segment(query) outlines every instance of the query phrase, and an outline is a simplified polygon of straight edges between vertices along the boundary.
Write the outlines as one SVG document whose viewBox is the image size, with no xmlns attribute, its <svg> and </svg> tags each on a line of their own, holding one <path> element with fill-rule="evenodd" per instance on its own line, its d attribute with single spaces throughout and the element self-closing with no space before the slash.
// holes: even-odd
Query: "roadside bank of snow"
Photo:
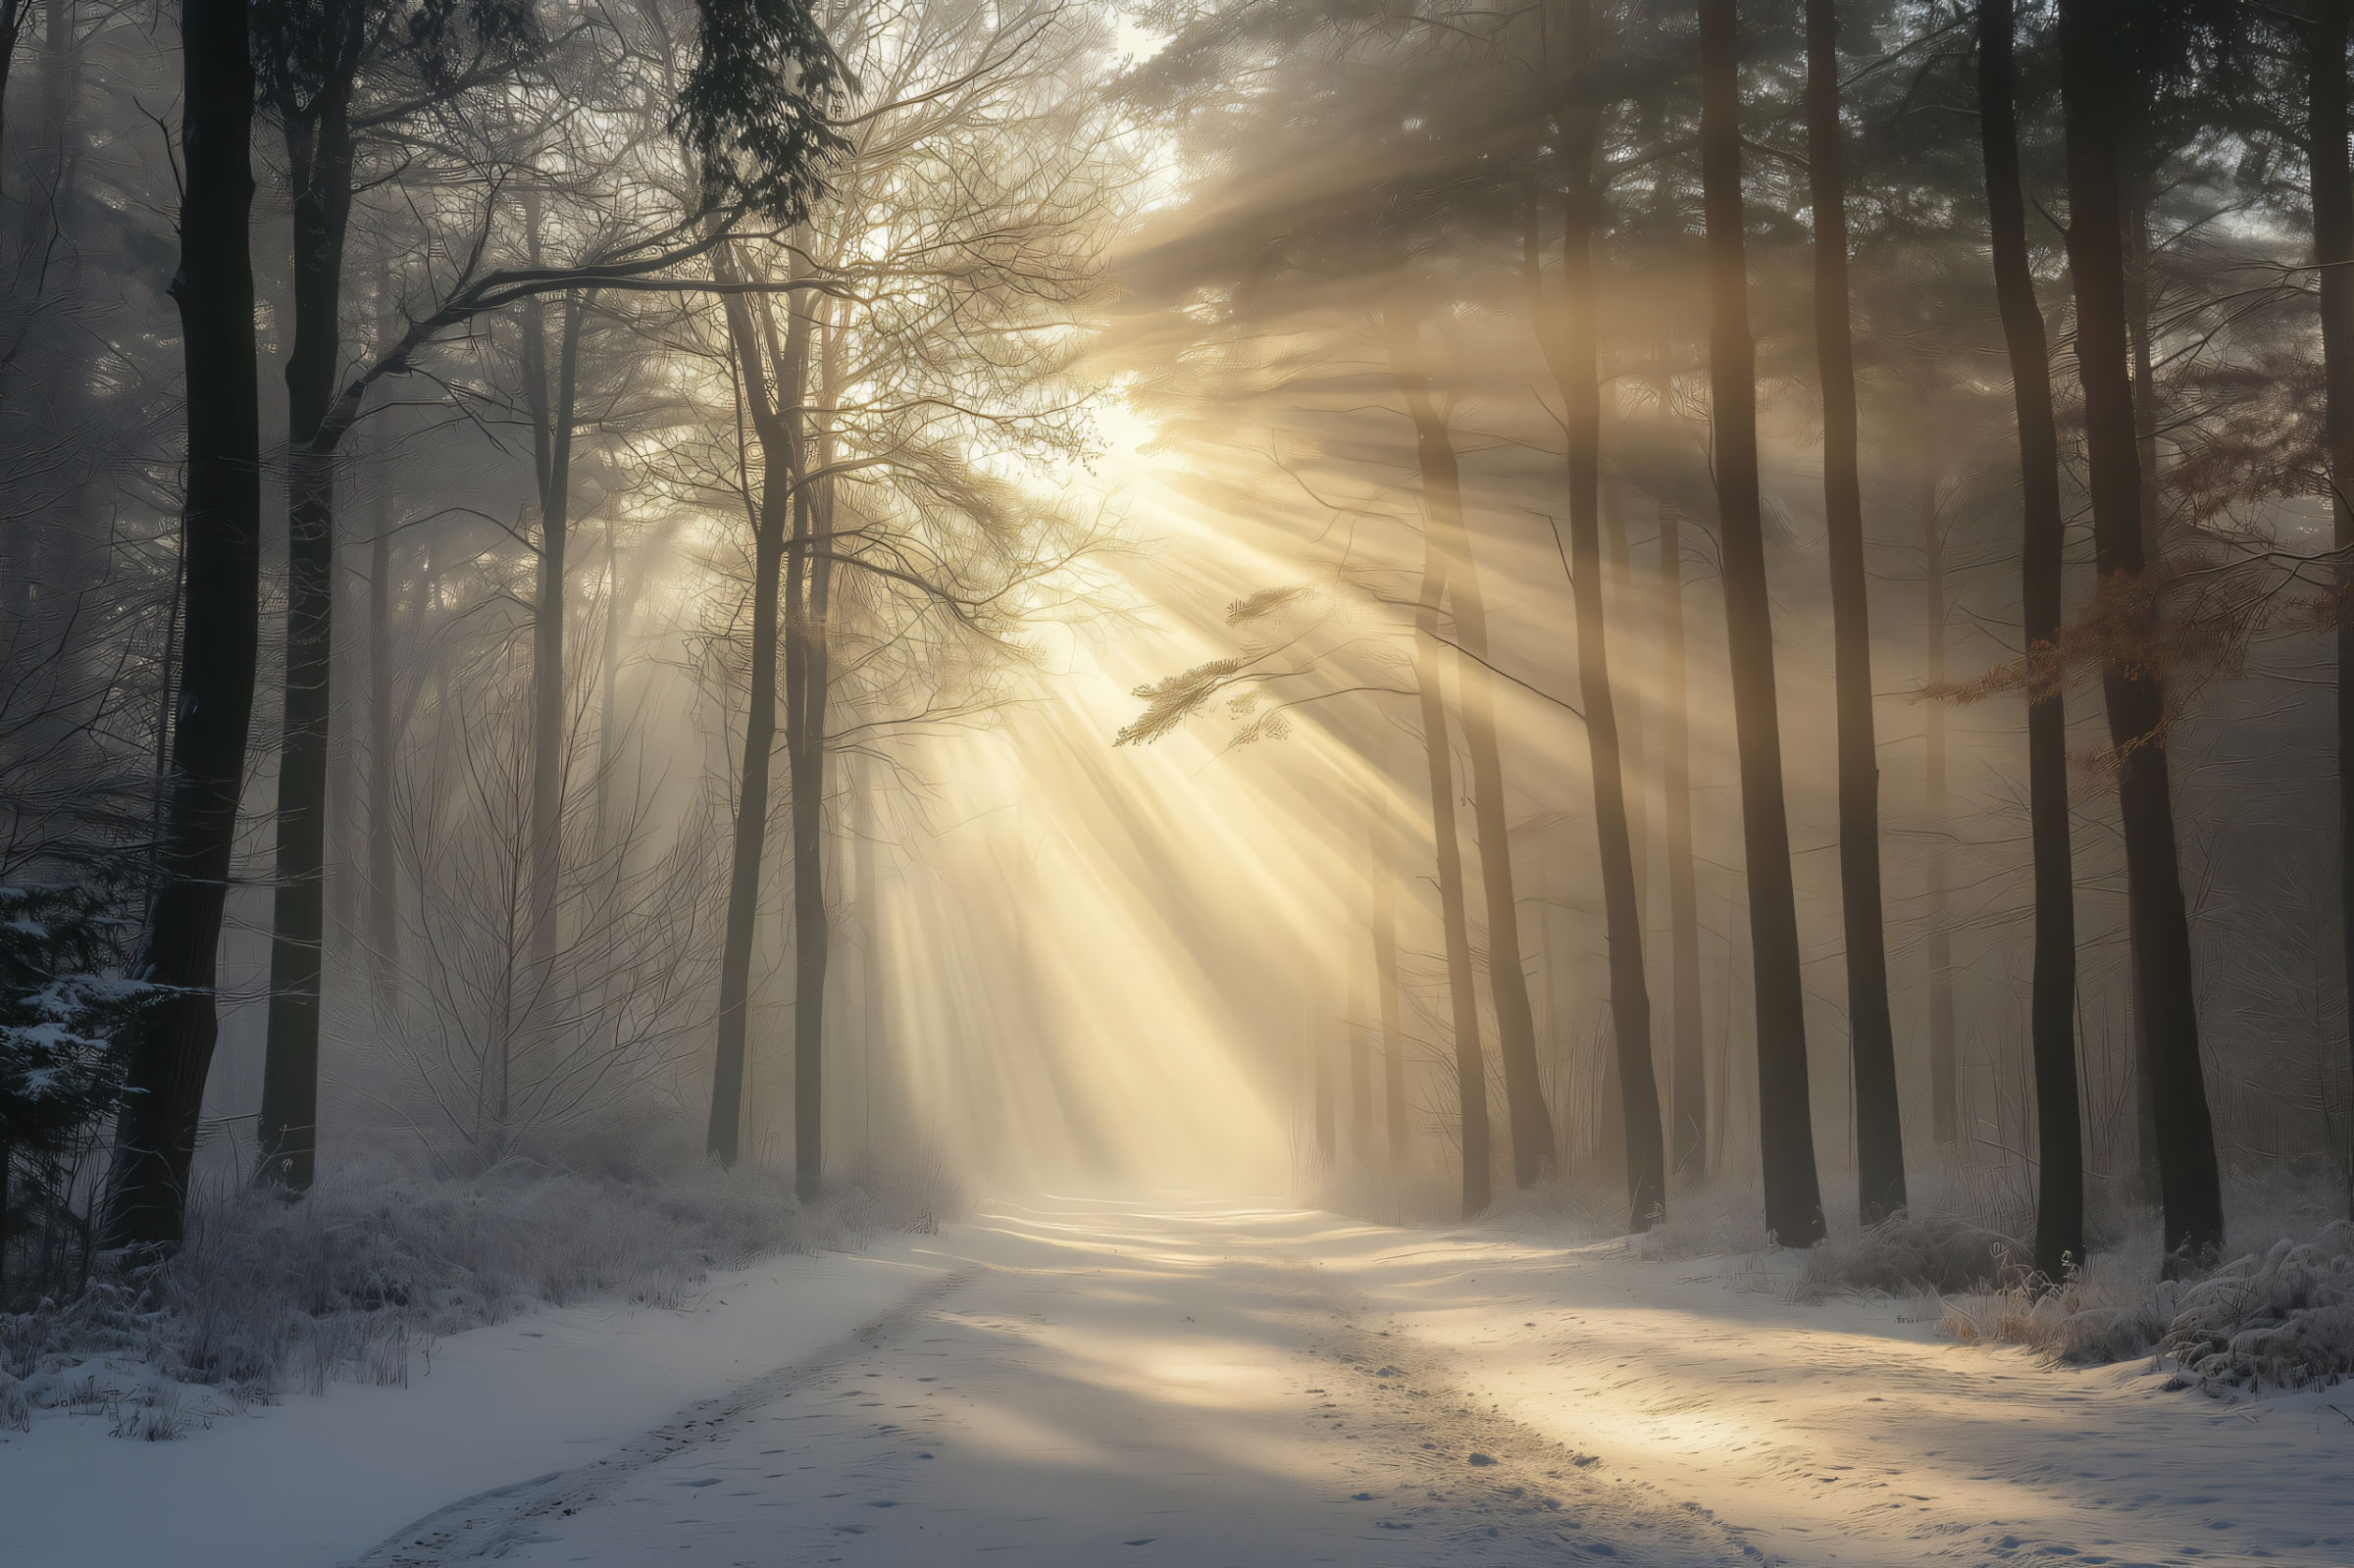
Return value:
<svg viewBox="0 0 2354 1568">
<path fill-rule="evenodd" d="M 605 1301 L 532 1312 L 444 1340 L 419 1355 L 408 1389 L 331 1383 L 324 1395 L 290 1394 L 275 1406 L 243 1410 L 190 1389 L 191 1430 L 178 1442 L 146 1442 L 110 1438 L 107 1415 L 41 1411 L 28 1434 L 0 1434 L 0 1564 L 12 1568 L 114 1568 L 129 1562 L 171 1562 L 190 1568 L 314 1568 L 359 1556 L 393 1531 L 456 1498 L 586 1463 L 689 1406 L 770 1370 L 816 1356 L 944 1277 L 940 1261 L 909 1241 L 888 1240 L 857 1254 L 787 1255 L 707 1278 L 679 1311 Z"/>
</svg>

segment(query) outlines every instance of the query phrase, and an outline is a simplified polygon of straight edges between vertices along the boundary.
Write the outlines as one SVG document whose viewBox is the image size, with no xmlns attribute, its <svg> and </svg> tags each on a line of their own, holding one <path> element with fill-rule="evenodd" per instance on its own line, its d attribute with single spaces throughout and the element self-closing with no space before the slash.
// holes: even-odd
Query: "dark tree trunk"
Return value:
<svg viewBox="0 0 2354 1568">
<path fill-rule="evenodd" d="M 1825 1235 L 1814 1146 L 1798 933 L 1781 767 L 1769 597 L 1766 572 L 1756 432 L 1755 346 L 1749 324 L 1740 157 L 1737 18 L 1734 0 L 1699 0 L 1702 114 L 1701 144 L 1711 302 L 1711 362 L 1715 468 L 1742 807 L 1756 1002 L 1763 1171 L 1767 1229 L 1781 1246 L 1809 1246 Z"/>
<path fill-rule="evenodd" d="M 1395 870 L 1385 849 L 1381 830 L 1376 826 L 1370 846 L 1369 883 L 1372 901 L 1371 929 L 1381 1036 L 1386 1145 L 1393 1174 L 1404 1172 L 1410 1152 L 1399 1001 L 1396 934 Z"/>
<path fill-rule="evenodd" d="M 1669 903 L 1670 976 L 1672 1007 L 1670 1157 L 1676 1174 L 1695 1175 L 1706 1169 L 1708 1121 L 1696 872 L 1693 848 L 1681 568 L 1680 514 L 1664 501 L 1657 506 L 1659 544 L 1659 633 L 1661 652 L 1662 782 Z"/>
<path fill-rule="evenodd" d="M 565 294 L 556 366 L 551 379 L 546 350 L 543 300 L 524 301 L 521 324 L 524 392 L 532 429 L 534 469 L 541 521 L 537 598 L 534 611 L 529 889 L 534 965 L 544 969 L 556 948 L 564 783 L 564 633 L 569 514 L 569 470 L 576 416 L 578 349 L 583 300 L 577 291 Z M 524 195 L 528 263 L 541 266 L 542 211 L 537 192 Z"/>
<path fill-rule="evenodd" d="M 793 544 L 787 550 L 785 615 L 788 744 L 793 858 L 795 983 L 794 1116 L 796 1191 L 804 1202 L 815 1199 L 822 1184 L 824 990 L 831 953 L 823 857 L 828 709 L 831 683 L 829 609 L 833 567 L 834 486 L 825 472 L 833 463 L 834 438 L 829 412 L 839 392 L 843 359 L 842 335 L 809 308 L 795 305 L 793 330 L 821 337 L 818 397 L 804 440 L 812 460 L 795 487 Z"/>
<path fill-rule="evenodd" d="M 2354 548 L 2354 167 L 2350 167 L 2347 54 L 2354 0 L 2319 0 L 2308 40 L 2308 151 L 2327 400 L 2325 413 L 2335 551 L 2339 554 L 2340 610 L 2336 632 L 2337 777 L 2342 957 L 2350 993 L 2354 993 L 2354 616 L 2345 611 L 2343 595 L 2354 575 L 2342 562 Z M 2345 1150 L 2348 1211 L 2354 1214 L 2354 1141 Z M 2349 1007 L 2349 1029 L 2354 1032 L 2354 1007 Z"/>
<path fill-rule="evenodd" d="M 1872 697 L 1868 576 L 1858 460 L 1858 416 L 1851 325 L 1835 0 L 1807 0 L 1807 117 L 1810 195 L 1814 226 L 1814 324 L 1824 418 L 1824 490 L 1834 627 L 1839 840 L 1861 1216 L 1868 1225 L 1907 1207 L 1905 1164 L 1887 980 L 1878 824 L 1878 773 Z"/>
<path fill-rule="evenodd" d="M 314 1177 L 324 926 L 324 858 L 332 702 L 335 449 L 341 430 L 328 423 L 337 389 L 342 261 L 351 201 L 354 152 L 346 102 L 331 87 L 312 117 L 287 123 L 286 141 L 293 185 L 293 338 L 284 375 L 288 391 L 288 601 L 277 821 L 275 904 L 267 1046 L 257 1137 L 261 1180 L 293 1193 L 307 1190 Z"/>
<path fill-rule="evenodd" d="M 168 989 L 130 1032 L 105 1235 L 108 1245 L 170 1249 L 182 1238 L 185 1194 L 204 1088 L 219 1030 L 215 1006 L 217 947 L 234 838 L 255 675 L 260 549 L 260 472 L 254 294 L 247 227 L 253 188 L 250 165 L 253 85 L 245 0 L 182 0 L 181 257 L 170 289 L 180 313 L 186 386 L 184 648 L 173 735 L 173 772 L 140 976 Z"/>
<path fill-rule="evenodd" d="M 2174 830 L 2162 678 L 2145 665 L 2118 661 L 2103 676 L 2111 737 L 2118 755 L 2120 800 L 2136 939 L 2135 988 L 2149 1041 L 2167 1250 L 2195 1261 L 2217 1253 L 2225 1236 L 2220 1180 L 2200 1055 L 2192 952 Z M 2125 315 L 2118 129 L 2133 112 L 2133 76 L 2113 42 L 2124 18 L 2122 0 L 2061 0 L 2059 32 L 2071 212 L 2068 246 L 2077 304 L 2076 345 L 2084 401 L 2096 556 L 2105 592 L 2129 592 L 2144 570 L 2143 513 Z"/>
<path fill-rule="evenodd" d="M 754 532 L 753 598 L 746 726 L 723 944 L 713 1087 L 706 1151 L 731 1168 L 738 1158 L 742 1132 L 748 991 L 767 822 L 770 765 L 776 733 L 779 596 L 787 526 L 799 461 L 799 414 L 806 361 L 806 316 L 796 311 L 778 361 L 776 395 L 771 402 L 762 366 L 762 346 L 742 295 L 729 295 L 726 306 L 732 344 L 761 453 L 762 481 Z"/>
<path fill-rule="evenodd" d="M 1622 487 L 1617 476 L 1606 465 L 1599 472 L 1599 509 L 1606 592 L 1606 621 L 1626 665 L 1640 671 L 1648 665 L 1650 652 L 1641 633 L 1644 595 L 1638 593 L 1632 571 L 1632 554 Z M 1647 913 L 1650 889 L 1648 861 L 1649 830 L 1646 795 L 1648 774 L 1644 733 L 1645 699 L 1639 683 L 1629 683 L 1614 688 L 1622 777 L 1627 782 L 1623 794 L 1638 919 Z"/>
<path fill-rule="evenodd" d="M 1425 516 L 1423 565 L 1416 611 L 1414 668 L 1427 767 L 1452 1015 L 1458 1096 L 1462 1215 L 1467 1219 L 1485 1210 L 1491 1201 L 1492 1147 L 1485 1068 L 1470 949 L 1452 754 L 1441 683 L 1440 614 L 1450 587 L 1450 557 L 1436 523 Z M 1393 312 L 1387 321 L 1393 373 L 1403 383 L 1410 378 L 1412 324 Z"/>
<path fill-rule="evenodd" d="M 6 91 L 15 59 L 15 51 L 22 33 L 24 18 L 23 0 L 0 0 L 0 171 L 5 169 L 6 127 L 5 117 Z M 56 10 L 58 0 L 49 0 L 51 9 Z M 0 1173 L 0 1181 L 4 1181 L 4 1173 Z"/>
<path fill-rule="evenodd" d="M 1576 616 L 1577 662 L 1595 802 L 1595 818 L 1604 895 L 1612 1026 L 1630 1230 L 1646 1231 L 1665 1213 L 1664 1147 L 1652 1046 L 1651 1011 L 1616 713 L 1609 669 L 1600 520 L 1601 411 L 1592 236 L 1596 214 L 1592 167 L 1597 128 L 1591 113 L 1571 112 L 1563 123 L 1564 230 L 1560 298 L 1550 300 L 1542 278 L 1534 204 L 1528 210 L 1523 232 L 1528 281 L 1543 330 L 1547 358 L 1563 400 L 1567 468 L 1570 569 Z M 1570 49 L 1581 63 L 1592 55 L 1591 5 L 1582 0 L 1570 8 Z"/>
<path fill-rule="evenodd" d="M 2148 273 L 2149 178 L 2145 171 L 2120 177 L 2125 207 L 2124 222 L 2125 314 L 2132 365 L 2133 425 L 2143 505 L 2140 531 L 2146 562 L 2160 559 L 2158 445 L 2158 405 L 2152 351 L 2152 308 Z M 2136 1182 L 2146 1201 L 2157 1201 L 2162 1189 L 2158 1158 L 2157 1104 L 2158 1092 L 2146 1017 L 2137 998 L 2130 1012 L 2129 1041 L 2133 1054 L 2136 1123 Z M 2128 910 L 2128 963 L 2137 967 L 2141 941 L 2138 913 Z"/>
<path fill-rule="evenodd" d="M 380 987 L 388 989 L 397 971 L 399 944 L 392 805 L 397 746 L 392 690 L 391 615 L 394 571 L 391 544 L 391 514 L 387 474 L 380 477 L 370 559 L 369 653 L 368 913 L 370 963 Z"/>
<path fill-rule="evenodd" d="M 1950 862 L 1947 816 L 1948 765 L 1945 708 L 1933 700 L 1924 705 L 1924 826 L 1929 835 L 1925 906 L 1928 987 L 1927 1019 L 1933 1133 L 1942 1144 L 1960 1138 L 1959 1077 L 1950 919 Z M 1946 682 L 1947 595 L 1944 581 L 1944 547 L 1933 464 L 1924 452 L 1919 461 L 1921 491 L 1919 501 L 1923 539 L 1924 665 L 1926 683 L 1933 687 Z"/>
<path fill-rule="evenodd" d="M 2065 531 L 2060 492 L 2060 466 L 2045 329 L 2030 270 L 2016 126 L 2014 51 L 2016 27 L 2014 0 L 1981 0 L 1978 16 L 1978 94 L 1995 282 L 2015 389 L 2022 481 L 2022 628 L 2029 650 L 2050 643 L 2061 626 Z M 2029 797 L 2035 894 L 2031 1024 L 2039 1152 L 2036 1268 L 2047 1280 L 2062 1281 L 2069 1263 L 2084 1261 L 2081 1126 L 2073 1018 L 2076 964 L 2064 698 L 2056 691 L 2028 703 Z"/>
<path fill-rule="evenodd" d="M 1490 986 L 1496 1009 L 1515 1183 L 1526 1189 L 1552 1173 L 1557 1162 L 1554 1138 L 1535 1054 L 1534 1020 L 1521 960 L 1500 752 L 1494 718 L 1493 688 L 1487 665 L 1488 637 L 1476 564 L 1462 512 L 1458 468 L 1450 433 L 1431 401 L 1426 378 L 1416 369 L 1398 376 L 1416 428 L 1416 445 L 1429 533 L 1448 558 L 1448 596 L 1459 641 L 1458 687 L 1461 722 L 1472 773 L 1474 817 L 1486 897 Z M 1414 355 L 1410 333 L 1405 351 Z"/>
</svg>

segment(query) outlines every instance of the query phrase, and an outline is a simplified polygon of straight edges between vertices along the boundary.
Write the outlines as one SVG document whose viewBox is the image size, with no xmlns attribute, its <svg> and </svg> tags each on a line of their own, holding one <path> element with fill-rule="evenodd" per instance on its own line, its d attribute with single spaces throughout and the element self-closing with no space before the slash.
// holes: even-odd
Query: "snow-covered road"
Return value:
<svg viewBox="0 0 2354 1568">
<path fill-rule="evenodd" d="M 2100 1564 L 2354 1564 L 2354 1396 L 2343 1387 L 2248 1406 L 2169 1391 L 2150 1365 L 2050 1370 L 2014 1350 L 1957 1345 L 1883 1298 L 1796 1305 L 1762 1288 L 1761 1259 L 1638 1262 L 1619 1241 L 1574 1247 L 1487 1228 L 1410 1232 L 1275 1205 L 1060 1198 L 990 1205 L 978 1219 L 852 1255 L 782 1259 L 712 1281 L 687 1312 L 600 1304 L 539 1313 L 445 1340 L 407 1390 L 336 1387 L 155 1444 L 111 1442 L 100 1419 L 52 1413 L 0 1446 L 0 1568 L 71 1568 L 166 1559 L 189 1568 L 433 1568 L 473 1561 L 590 1565 L 1076 1564 L 1788 1563 L 1852 1568 L 2039 1561 Z"/>
<path fill-rule="evenodd" d="M 414 1568 L 491 1557 L 526 1564 L 933 1564 L 973 1559 L 1048 1564 L 1531 1563 L 1593 1557 L 1641 1563 L 1718 1564 L 1756 1555 L 1702 1508 L 1608 1472 L 1590 1456 L 1466 1398 L 1430 1356 L 1400 1331 L 1373 1323 L 1341 1276 L 1310 1261 L 1318 1245 L 1357 1228 L 1295 1211 L 1064 1202 L 1044 1208 L 1003 1207 L 947 1238 L 951 1285 L 870 1328 L 851 1347 L 642 1440 L 614 1459 L 444 1513 L 382 1546 L 367 1563 Z"/>
</svg>

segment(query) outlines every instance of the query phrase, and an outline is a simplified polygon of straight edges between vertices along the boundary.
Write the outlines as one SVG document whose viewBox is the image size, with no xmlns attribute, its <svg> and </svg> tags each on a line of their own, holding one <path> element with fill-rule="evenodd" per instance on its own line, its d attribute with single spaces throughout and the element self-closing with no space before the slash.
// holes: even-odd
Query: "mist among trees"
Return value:
<svg viewBox="0 0 2354 1568">
<path fill-rule="evenodd" d="M 72 1400 L 67 1371 L 139 1331 L 171 1387 L 402 1382 L 417 1344 L 605 1290 L 671 1304 L 713 1269 L 942 1225 L 1006 1194 L 1273 1193 L 1363 1226 L 1551 1238 L 1633 1261 L 1753 1256 L 1791 1290 L 1938 1297 L 1947 1333 L 2074 1362 L 2162 1354 L 2211 1388 L 2299 1387 L 2351 1372 L 2354 1236 L 2354 169 L 2347 0 L 1546 0 L 1506 10 L 1328 0 L 0 0 L 0 1427 Z"/>
</svg>

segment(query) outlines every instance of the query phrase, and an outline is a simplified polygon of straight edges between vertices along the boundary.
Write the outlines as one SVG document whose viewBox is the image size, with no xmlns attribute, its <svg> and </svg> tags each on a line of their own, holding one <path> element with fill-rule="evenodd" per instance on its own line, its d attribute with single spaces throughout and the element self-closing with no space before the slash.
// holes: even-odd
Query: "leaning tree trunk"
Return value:
<svg viewBox="0 0 2354 1568">
<path fill-rule="evenodd" d="M 288 123 L 286 139 L 294 189 L 292 243 L 293 339 L 285 370 L 289 425 L 287 625 L 277 817 L 276 880 L 267 1049 L 256 1137 L 261 1180 L 294 1193 L 308 1189 L 314 1177 L 324 927 L 324 852 L 330 749 L 334 535 L 334 447 L 340 432 L 327 423 L 337 389 L 342 259 L 351 202 L 354 151 L 346 105 L 331 89 L 313 118 Z"/>
<path fill-rule="evenodd" d="M 1416 429 L 1417 457 L 1430 535 L 1449 559 L 1448 595 L 1459 640 L 1458 688 L 1462 728 L 1472 770 L 1474 817 L 1486 896 L 1490 985 L 1496 1010 L 1515 1184 L 1526 1189 L 1552 1173 L 1557 1162 L 1554 1135 L 1537 1065 L 1534 1019 L 1521 961 L 1501 762 L 1489 668 L 1487 630 L 1475 560 L 1462 511 L 1458 469 L 1449 430 L 1431 401 L 1426 376 L 1411 367 L 1418 359 L 1411 330 L 1392 349 L 1391 360 Z"/>
<path fill-rule="evenodd" d="M 762 347 L 742 295 L 730 294 L 725 303 L 730 335 L 761 455 L 762 484 L 754 530 L 753 607 L 749 655 L 750 687 L 723 943 L 714 1072 L 706 1151 L 731 1168 L 739 1156 L 742 1130 L 749 976 L 766 835 L 771 758 L 776 734 L 779 587 L 784 563 L 786 528 L 799 465 L 799 402 L 806 369 L 806 316 L 795 311 L 777 367 L 776 396 L 771 402 L 762 369 Z"/>
<path fill-rule="evenodd" d="M 2354 993 L 2354 615 L 2345 608 L 2354 574 L 2346 562 L 2354 547 L 2354 167 L 2350 167 L 2347 56 L 2354 0 L 2320 0 L 2308 44 L 2308 150 L 2327 399 L 2325 412 L 2333 531 L 2340 590 L 2336 636 L 2337 777 L 2342 957 L 2350 993 Z M 2345 1151 L 2348 1212 L 2354 1214 L 2354 1142 Z M 2354 1032 L 2354 1008 L 2349 1008 L 2349 1029 Z"/>
<path fill-rule="evenodd" d="M 1851 325 L 1835 0 L 1807 0 L 1807 114 L 1810 198 L 1814 217 L 1814 325 L 1823 401 L 1825 509 L 1834 620 L 1839 843 L 1861 1216 L 1868 1225 L 1907 1207 L 1905 1161 L 1886 969 L 1867 564 L 1858 460 L 1858 413 Z"/>
<path fill-rule="evenodd" d="M 1439 615 L 1450 586 L 1450 559 L 1435 523 L 1425 517 L 1423 564 L 1415 619 L 1414 668 L 1427 769 L 1448 973 L 1458 1096 L 1458 1129 L 1461 1153 L 1461 1214 L 1467 1219 L 1485 1210 L 1491 1201 L 1492 1147 L 1485 1067 L 1470 948 L 1451 747 L 1441 682 Z M 1411 325 L 1393 313 L 1386 326 L 1393 344 L 1410 339 Z M 1407 373 L 1393 349 L 1393 371 L 1403 379 Z"/>
<path fill-rule="evenodd" d="M 253 82 L 245 0 L 182 0 L 181 258 L 170 289 L 180 315 L 187 399 L 183 534 L 185 555 L 183 654 L 173 736 L 173 769 L 140 977 L 164 989 L 129 1034 L 105 1233 L 107 1245 L 169 1249 L 182 1238 L 186 1189 L 205 1085 L 218 1034 L 215 1000 L 217 949 L 233 847 L 256 663 L 260 552 L 260 462 L 254 293 L 247 227 L 253 189 L 250 164 Z"/>
<path fill-rule="evenodd" d="M 2172 813 L 2163 678 L 2146 661 L 2112 660 L 2103 681 L 2118 780 L 2135 940 L 2135 989 L 2147 1034 L 2153 1082 L 2166 1246 L 2171 1258 L 2203 1259 L 2219 1251 L 2225 1235 L 2219 1173 L 2200 1052 L 2191 947 Z M 2124 294 L 2119 131 L 2135 112 L 2133 75 L 2113 44 L 2125 19 L 2122 0 L 2061 0 L 2059 35 L 2071 213 L 2067 246 L 2077 304 L 2076 347 L 2083 392 L 2096 555 L 2104 594 L 2138 595 L 2146 562 Z M 2141 637 L 2157 634 L 2154 624 L 2134 629 Z"/>
<path fill-rule="evenodd" d="M 1808 1246 L 1825 1235 L 1814 1147 L 1799 944 L 1781 766 L 1773 648 L 1757 453 L 1755 347 L 1749 324 L 1740 157 L 1737 18 L 1734 0 L 1699 0 L 1702 114 L 1701 146 L 1711 308 L 1711 360 L 1715 463 L 1752 938 L 1766 1223 L 1779 1245 Z"/>
<path fill-rule="evenodd" d="M 1571 113 L 1563 123 L 1564 172 L 1562 283 L 1558 302 L 1549 299 L 1542 278 L 1533 203 L 1524 220 L 1525 268 L 1551 369 L 1564 403 L 1571 577 L 1576 615 L 1577 662 L 1595 802 L 1595 818 L 1604 895 L 1612 1026 L 1623 1134 L 1629 1229 L 1646 1231 L 1665 1213 L 1664 1147 L 1652 1046 L 1652 1019 L 1618 729 L 1608 661 L 1600 520 L 1601 414 L 1592 236 L 1597 204 L 1592 170 L 1597 128 L 1591 113 Z M 1591 54 L 1591 5 L 1582 0 L 1570 10 L 1572 57 L 1583 61 Z"/>
<path fill-rule="evenodd" d="M 2022 626 L 2029 653 L 2051 643 L 2061 626 L 2065 531 L 2059 481 L 2060 466 L 2045 329 L 2030 270 L 2016 126 L 2014 0 L 1981 0 L 1978 17 L 1978 98 L 1996 288 L 2015 389 L 2022 481 Z M 2062 694 L 2030 689 L 2028 706 L 2029 796 L 2035 897 L 2031 1020 L 2039 1159 L 2036 1269 L 2047 1281 L 2062 1282 L 2072 1261 L 2080 1266 L 2084 1258 L 2081 1121 L 2073 1014 L 2076 967 L 2065 709 Z"/>
<path fill-rule="evenodd" d="M 1689 772 L 1689 727 L 1686 709 L 1686 670 L 1681 571 L 1680 513 L 1670 503 L 1656 505 L 1659 544 L 1658 588 L 1661 660 L 1662 783 L 1669 902 L 1671 1023 L 1671 1170 L 1680 1175 L 1695 1175 L 1706 1169 L 1708 1118 L 1696 880 Z"/>
</svg>

